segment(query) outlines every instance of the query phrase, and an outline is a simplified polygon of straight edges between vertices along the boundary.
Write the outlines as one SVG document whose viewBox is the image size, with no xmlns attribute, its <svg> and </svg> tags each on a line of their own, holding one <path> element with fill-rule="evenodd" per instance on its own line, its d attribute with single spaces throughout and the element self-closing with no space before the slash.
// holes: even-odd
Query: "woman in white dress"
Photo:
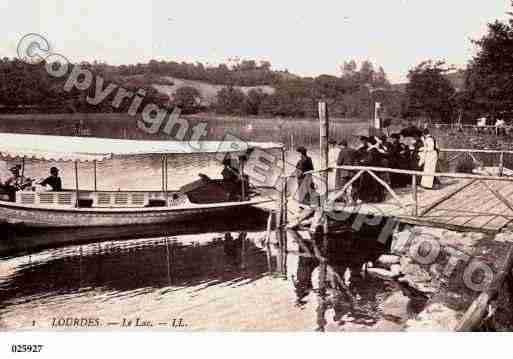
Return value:
<svg viewBox="0 0 513 359">
<path fill-rule="evenodd" d="M 428 173 L 435 173 L 438 159 L 438 153 L 435 140 L 428 132 L 422 138 L 423 143 L 423 147 L 419 150 L 419 166 L 423 166 L 423 172 Z M 434 185 L 435 180 L 435 176 L 429 176 L 423 175 L 421 181 L 421 187 L 432 189 Z"/>
</svg>

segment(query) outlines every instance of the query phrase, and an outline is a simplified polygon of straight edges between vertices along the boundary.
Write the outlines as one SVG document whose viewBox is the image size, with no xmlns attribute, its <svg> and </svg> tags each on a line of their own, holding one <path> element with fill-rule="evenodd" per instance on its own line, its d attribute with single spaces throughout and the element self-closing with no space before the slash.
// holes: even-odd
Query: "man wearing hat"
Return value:
<svg viewBox="0 0 513 359">
<path fill-rule="evenodd" d="M 20 173 L 22 166 L 18 164 L 10 168 L 10 171 L 13 175 L 7 179 L 4 185 L 9 197 L 9 200 L 15 202 L 15 195 L 16 191 L 22 190 L 27 184 L 25 179 Z"/>
<path fill-rule="evenodd" d="M 299 202 L 303 204 L 310 204 L 310 191 L 313 186 L 311 179 L 311 174 L 306 174 L 306 172 L 314 170 L 312 159 L 307 154 L 306 148 L 301 146 L 296 149 L 297 152 L 300 153 L 300 158 L 296 165 L 296 175 L 298 184 L 298 188 Z"/>
<path fill-rule="evenodd" d="M 39 182 L 40 185 L 45 186 L 49 185 L 51 187 L 52 191 L 62 191 L 62 182 L 60 177 L 59 176 L 59 170 L 55 167 L 51 167 L 50 172 L 50 176 L 43 180 L 43 181 Z"/>
</svg>

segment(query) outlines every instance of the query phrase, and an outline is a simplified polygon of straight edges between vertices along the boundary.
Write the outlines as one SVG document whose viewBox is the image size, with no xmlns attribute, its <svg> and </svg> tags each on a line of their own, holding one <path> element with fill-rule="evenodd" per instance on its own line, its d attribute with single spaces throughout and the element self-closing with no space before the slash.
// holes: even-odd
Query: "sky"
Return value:
<svg viewBox="0 0 513 359">
<path fill-rule="evenodd" d="M 476 39 L 486 33 L 486 24 L 496 19 L 508 19 L 506 12 L 512 10 L 509 0 L 370 0 L 300 1 L 276 0 L 240 1 L 218 0 L 213 1 L 181 0 L 125 1 L 119 0 L 0 0 L 0 56 L 15 57 L 17 42 L 27 33 L 39 33 L 47 39 L 53 52 L 64 55 L 73 62 L 98 60 L 113 64 L 124 64 L 146 62 L 152 59 L 210 63 L 216 64 L 235 57 L 270 61 L 275 69 L 288 71 L 305 76 L 316 76 L 324 74 L 340 75 L 339 67 L 346 60 L 354 59 L 358 62 L 369 60 L 384 69 L 392 83 L 404 82 L 409 69 L 424 60 L 440 59 L 458 67 L 464 67 L 475 51 L 470 39 Z"/>
</svg>

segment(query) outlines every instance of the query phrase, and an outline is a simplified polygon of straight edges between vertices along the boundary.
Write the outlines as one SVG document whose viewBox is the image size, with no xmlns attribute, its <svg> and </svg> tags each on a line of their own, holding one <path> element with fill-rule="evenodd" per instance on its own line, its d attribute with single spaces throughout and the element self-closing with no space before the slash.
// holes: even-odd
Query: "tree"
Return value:
<svg viewBox="0 0 513 359">
<path fill-rule="evenodd" d="M 247 94 L 247 99 L 246 110 L 248 114 L 253 115 L 257 115 L 259 114 L 261 110 L 261 106 L 263 102 L 268 95 L 265 93 L 260 89 L 251 89 Z"/>
<path fill-rule="evenodd" d="M 349 61 L 344 61 L 344 63 L 340 68 L 342 75 L 342 77 L 352 77 L 356 73 L 357 67 L 356 61 L 354 59 Z"/>
<path fill-rule="evenodd" d="M 200 104 L 201 100 L 201 96 L 199 92 L 196 88 L 189 86 L 185 86 L 178 89 L 173 96 L 173 104 L 181 108 L 182 112 L 187 114 L 188 113 L 192 113 L 196 112 Z"/>
<path fill-rule="evenodd" d="M 215 107 L 216 112 L 222 114 L 232 114 L 241 115 L 246 112 L 246 96 L 243 91 L 239 89 L 232 86 L 227 86 L 218 91 L 217 96 Z"/>
<path fill-rule="evenodd" d="M 496 21 L 488 25 L 488 32 L 481 39 L 472 42 L 480 49 L 470 62 L 467 68 L 465 79 L 465 95 L 462 100 L 466 106 L 466 110 L 478 114 L 486 114 L 493 117 L 513 117 L 513 17 L 506 22 Z M 507 13 L 512 17 L 512 13 Z"/>
<path fill-rule="evenodd" d="M 451 117 L 453 113 L 453 101 L 455 90 L 449 80 L 444 75 L 450 70 L 445 67 L 445 63 L 442 61 L 435 62 L 431 61 L 425 61 L 420 64 L 410 71 L 408 75 L 409 82 L 406 87 L 406 98 L 405 113 L 402 114 L 406 117 L 421 117 L 426 118 L 430 121 L 436 119 L 446 123 Z"/>
</svg>

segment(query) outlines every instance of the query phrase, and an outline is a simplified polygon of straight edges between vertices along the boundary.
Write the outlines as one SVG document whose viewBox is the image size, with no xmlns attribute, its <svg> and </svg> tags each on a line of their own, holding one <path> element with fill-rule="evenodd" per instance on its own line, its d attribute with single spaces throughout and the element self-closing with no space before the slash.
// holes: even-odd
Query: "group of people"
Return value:
<svg viewBox="0 0 513 359">
<path fill-rule="evenodd" d="M 359 136 L 357 146 L 351 146 L 344 140 L 337 143 L 332 142 L 339 150 L 336 162 L 336 166 L 353 166 L 380 167 L 396 169 L 422 171 L 429 173 L 435 173 L 438 156 L 438 152 L 435 140 L 426 128 L 422 133 L 408 134 L 408 136 L 413 138 L 410 145 L 406 145 L 404 140 L 406 136 L 401 133 L 395 133 L 389 136 Z M 346 186 L 349 181 L 355 176 L 358 171 L 342 169 L 337 169 L 335 177 L 335 190 L 346 188 L 342 201 L 349 203 L 359 202 L 375 203 L 384 201 L 386 194 L 384 186 L 368 172 L 364 172 L 357 180 Z M 312 185 L 304 185 L 304 181 L 309 177 L 305 174 L 314 169 L 313 163 L 303 146 L 297 149 L 301 156 L 296 166 L 297 177 L 299 186 L 308 191 Z M 375 175 L 392 188 L 400 188 L 411 184 L 411 175 L 407 174 L 375 171 Z M 434 176 L 421 176 L 420 185 L 431 190 L 439 182 Z M 309 202 L 308 194 L 302 196 L 302 202 Z"/>
<path fill-rule="evenodd" d="M 25 190 L 32 187 L 35 181 L 32 179 L 24 176 L 22 172 L 22 166 L 18 164 L 10 168 L 11 175 L 4 183 L 0 182 L 0 192 L 2 192 L 8 196 L 9 201 L 15 202 L 16 192 Z M 51 175 L 35 183 L 44 187 L 50 187 L 52 191 L 62 191 L 62 181 L 60 177 L 58 168 L 53 167 L 49 170 Z"/>
<path fill-rule="evenodd" d="M 492 127 L 487 125 L 488 120 L 487 117 L 482 117 L 476 120 L 476 126 L 475 128 L 478 133 L 487 132 L 489 132 L 488 129 L 492 129 L 495 134 L 495 135 L 500 136 L 498 135 L 506 136 L 507 132 L 510 128 L 511 127 L 507 125 L 505 120 L 500 118 L 495 120 L 495 122 Z"/>
</svg>

